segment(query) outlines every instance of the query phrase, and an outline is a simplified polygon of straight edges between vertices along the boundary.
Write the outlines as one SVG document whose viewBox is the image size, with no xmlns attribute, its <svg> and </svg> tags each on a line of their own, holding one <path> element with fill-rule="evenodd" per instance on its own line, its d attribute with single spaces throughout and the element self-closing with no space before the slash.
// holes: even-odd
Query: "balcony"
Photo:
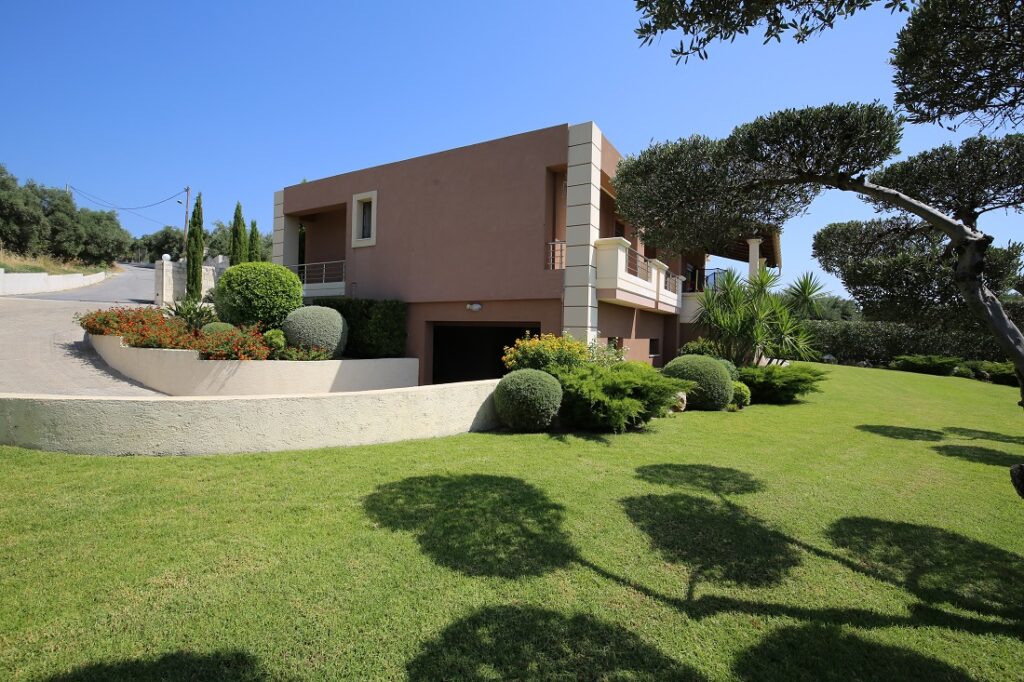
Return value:
<svg viewBox="0 0 1024 682">
<path fill-rule="evenodd" d="M 680 278 L 669 271 L 665 264 L 655 259 L 647 258 L 632 248 L 626 239 L 618 237 L 595 240 L 596 258 L 597 295 L 599 301 L 671 314 L 679 313 L 679 292 L 682 286 Z"/>
<path fill-rule="evenodd" d="M 680 298 L 679 314 L 681 323 L 691 323 L 695 322 L 700 312 L 700 305 L 699 300 L 702 292 L 715 286 L 718 278 L 724 271 L 720 269 L 708 269 L 701 268 L 692 271 L 690 278 L 682 282 L 683 288 Z"/>
<path fill-rule="evenodd" d="M 303 297 L 336 296 L 345 296 L 345 260 L 315 263 L 310 263 L 284 266 L 296 273 L 303 285 Z"/>
</svg>

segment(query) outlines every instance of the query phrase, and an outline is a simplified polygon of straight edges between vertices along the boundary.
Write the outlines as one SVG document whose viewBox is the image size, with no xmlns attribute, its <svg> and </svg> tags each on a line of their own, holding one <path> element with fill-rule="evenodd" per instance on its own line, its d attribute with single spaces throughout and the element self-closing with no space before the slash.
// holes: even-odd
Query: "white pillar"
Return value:
<svg viewBox="0 0 1024 682">
<path fill-rule="evenodd" d="M 291 265 L 297 264 L 298 258 L 298 235 L 299 227 L 297 219 L 284 214 L 284 191 L 280 190 L 274 193 L 274 225 L 271 261 L 278 264 Z"/>
<path fill-rule="evenodd" d="M 748 250 L 749 279 L 753 280 L 758 273 L 760 265 L 760 245 L 763 239 L 757 238 L 747 238 Z"/>
<path fill-rule="evenodd" d="M 596 258 L 594 244 L 600 235 L 601 173 L 600 169 L 602 134 L 593 122 L 569 126 L 566 214 L 566 259 L 563 302 L 563 330 L 580 340 L 589 343 L 596 340 L 598 332 L 596 285 Z"/>
</svg>

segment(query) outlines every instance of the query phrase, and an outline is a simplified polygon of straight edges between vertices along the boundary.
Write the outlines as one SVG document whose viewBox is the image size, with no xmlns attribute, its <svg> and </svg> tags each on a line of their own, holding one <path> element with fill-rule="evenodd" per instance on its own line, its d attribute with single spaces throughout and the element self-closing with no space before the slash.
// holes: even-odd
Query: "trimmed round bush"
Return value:
<svg viewBox="0 0 1024 682">
<path fill-rule="evenodd" d="M 279 327 L 290 312 L 302 306 L 302 285 L 296 274 L 281 265 L 265 262 L 249 262 L 230 267 L 221 275 L 214 290 L 215 308 L 220 319 L 234 325 L 259 325 L 263 328 Z"/>
<path fill-rule="evenodd" d="M 231 323 L 217 321 L 206 324 L 201 328 L 201 332 L 206 335 L 233 330 L 235 327 Z"/>
<path fill-rule="evenodd" d="M 501 379 L 494 392 L 494 404 L 500 422 L 507 428 L 514 431 L 527 432 L 541 431 L 548 427 L 560 408 L 562 397 L 562 389 L 558 380 L 546 372 L 534 369 L 523 369 L 510 372 Z"/>
<path fill-rule="evenodd" d="M 733 398 L 731 403 L 741 409 L 751 404 L 751 391 L 747 385 L 739 381 L 733 381 Z"/>
<path fill-rule="evenodd" d="M 725 367 L 730 377 L 734 382 L 738 380 L 738 370 L 734 363 L 727 359 L 717 358 L 720 363 Z"/>
<path fill-rule="evenodd" d="M 689 408 L 697 410 L 724 410 L 733 400 L 733 383 L 724 365 L 717 359 L 708 356 L 696 355 L 684 355 L 671 360 L 662 370 L 666 376 L 696 382 L 697 386 L 687 394 Z"/>
<path fill-rule="evenodd" d="M 281 327 L 289 345 L 301 348 L 322 348 L 333 357 L 340 357 L 346 346 L 348 334 L 348 326 L 341 314 L 335 309 L 322 306 L 305 306 L 290 312 L 285 319 Z"/>
</svg>

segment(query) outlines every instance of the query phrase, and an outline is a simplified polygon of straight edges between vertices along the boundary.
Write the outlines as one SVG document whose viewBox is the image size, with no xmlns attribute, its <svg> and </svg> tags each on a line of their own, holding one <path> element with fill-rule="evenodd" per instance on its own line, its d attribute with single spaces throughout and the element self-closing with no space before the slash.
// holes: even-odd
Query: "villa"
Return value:
<svg viewBox="0 0 1024 682">
<path fill-rule="evenodd" d="M 290 267 L 302 278 L 306 297 L 339 296 L 402 300 L 408 304 L 407 356 L 420 358 L 420 384 L 500 377 L 502 348 L 525 333 L 568 333 L 582 340 L 624 347 L 628 358 L 660 366 L 672 358 L 678 346 L 695 335 L 696 297 L 715 273 L 706 266 L 711 255 L 747 262 L 750 269 L 781 266 L 779 235 L 740 241 L 719 253 L 694 252 L 668 258 L 640 242 L 631 226 L 618 216 L 612 181 L 621 155 L 593 121 L 576 125 L 565 124 L 286 187 L 275 193 L 273 261 Z"/>
</svg>

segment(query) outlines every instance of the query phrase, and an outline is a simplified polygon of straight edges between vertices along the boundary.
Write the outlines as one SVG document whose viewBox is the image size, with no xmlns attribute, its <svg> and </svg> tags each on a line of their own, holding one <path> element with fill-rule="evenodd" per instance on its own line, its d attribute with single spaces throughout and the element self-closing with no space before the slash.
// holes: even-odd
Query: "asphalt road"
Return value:
<svg viewBox="0 0 1024 682">
<path fill-rule="evenodd" d="M 154 395 L 158 393 L 142 386 L 109 369 L 84 340 L 84 332 L 74 321 L 74 314 L 118 304 L 152 303 L 154 289 L 152 268 L 123 266 L 120 272 L 98 284 L 69 291 L 21 296 L 0 296 L 0 393 L 22 393 L 72 395 L 120 395 L 125 396 Z"/>
</svg>

